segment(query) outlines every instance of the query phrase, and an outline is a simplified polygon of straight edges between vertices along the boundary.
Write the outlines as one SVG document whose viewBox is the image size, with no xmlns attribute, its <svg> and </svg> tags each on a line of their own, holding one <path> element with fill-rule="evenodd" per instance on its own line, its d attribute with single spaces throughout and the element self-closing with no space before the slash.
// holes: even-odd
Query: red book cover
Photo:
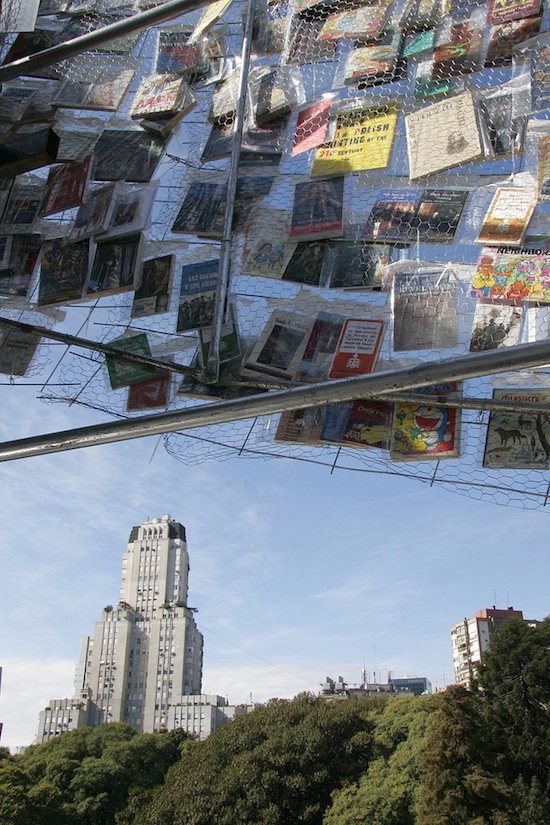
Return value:
<svg viewBox="0 0 550 825">
<path fill-rule="evenodd" d="M 48 215 L 78 206 L 82 204 L 88 178 L 92 156 L 90 155 L 81 163 L 69 163 L 51 170 L 49 174 L 47 188 L 42 209 L 42 215 Z"/>
<path fill-rule="evenodd" d="M 328 122 L 328 117 L 331 101 L 330 100 L 323 100 L 305 109 L 299 113 L 295 135 L 291 155 L 295 156 L 323 144 L 325 139 Z"/>
<path fill-rule="evenodd" d="M 497 24 L 504 23 L 509 21 L 533 16 L 539 13 L 541 5 L 541 0 L 490 0 L 488 10 L 487 19 L 487 23 L 492 24 Z"/>
<path fill-rule="evenodd" d="M 380 320 L 352 319 L 347 319 L 343 327 L 329 374 L 329 378 L 341 378 L 370 373 L 374 369 L 379 353 L 384 333 L 384 322 Z"/>
</svg>

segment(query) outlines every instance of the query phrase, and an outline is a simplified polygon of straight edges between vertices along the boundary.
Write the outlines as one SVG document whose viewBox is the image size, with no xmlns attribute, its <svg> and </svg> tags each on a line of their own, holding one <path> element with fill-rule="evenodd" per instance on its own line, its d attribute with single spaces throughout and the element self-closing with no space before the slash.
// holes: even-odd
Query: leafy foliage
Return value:
<svg viewBox="0 0 550 825">
<path fill-rule="evenodd" d="M 333 791 L 344 783 L 358 779 L 368 766 L 372 753 L 374 723 L 383 706 L 380 701 L 364 700 L 330 703 L 301 694 L 292 701 L 273 700 L 265 706 L 220 728 L 208 739 L 182 755 L 182 760 L 169 771 L 164 787 L 157 792 L 151 804 L 137 816 L 135 825 L 235 825 L 247 823 L 266 825 L 287 825 L 291 823 L 320 823 Z"/>
</svg>

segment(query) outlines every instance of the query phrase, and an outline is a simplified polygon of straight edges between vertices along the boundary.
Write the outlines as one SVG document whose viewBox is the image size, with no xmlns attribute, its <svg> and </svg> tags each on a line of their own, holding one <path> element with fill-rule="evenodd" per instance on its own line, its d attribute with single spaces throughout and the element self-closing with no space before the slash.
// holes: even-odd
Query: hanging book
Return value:
<svg viewBox="0 0 550 825">
<path fill-rule="evenodd" d="M 26 374 L 40 341 L 40 336 L 33 333 L 12 329 L 3 330 L 0 325 L 0 373 L 15 376 L 22 376 Z"/>
<path fill-rule="evenodd" d="M 264 54 L 272 54 L 283 50 L 291 16 L 291 7 L 287 0 L 266 0 L 255 15 L 253 36 L 255 49 Z"/>
<path fill-rule="evenodd" d="M 168 311 L 171 291 L 172 279 L 175 255 L 165 255 L 144 261 L 142 265 L 140 285 L 135 293 L 131 311 L 131 317 L 145 317 L 160 314 Z"/>
<path fill-rule="evenodd" d="M 351 83 L 358 82 L 360 89 L 392 81 L 402 75 L 400 70 L 404 66 L 398 63 L 398 58 L 402 36 L 400 29 L 390 29 L 384 33 L 371 45 L 355 44 L 354 48 L 349 54 L 345 69 L 344 83 Z"/>
<path fill-rule="evenodd" d="M 113 188 L 109 218 L 104 231 L 106 236 L 110 238 L 123 234 L 129 234 L 144 230 L 148 224 L 153 203 L 157 192 L 158 182 L 141 185 L 128 184 L 119 182 Z"/>
<path fill-rule="evenodd" d="M 299 112 L 297 124 L 291 154 L 293 157 L 323 144 L 325 139 L 328 123 L 328 116 L 331 103 L 330 99 L 323 100 Z"/>
<path fill-rule="evenodd" d="M 438 81 L 480 71 L 483 65 L 483 24 L 476 18 L 480 17 L 474 13 L 470 18 L 465 20 L 460 17 L 451 21 L 440 37 L 440 43 L 434 50 L 433 57 L 432 80 Z"/>
<path fill-rule="evenodd" d="M 139 233 L 123 236 L 113 239 L 98 242 L 90 275 L 86 288 L 87 297 L 101 297 L 135 289 L 138 281 L 140 271 L 143 241 L 143 235 Z"/>
<path fill-rule="evenodd" d="M 70 77 L 64 81 L 53 101 L 53 105 L 59 107 L 68 107 L 72 109 L 83 109 L 103 111 L 116 111 L 129 88 L 135 73 L 135 67 L 129 65 L 122 59 L 111 56 L 112 63 L 106 65 L 102 62 L 98 63 L 97 58 L 88 59 L 72 69 Z"/>
<path fill-rule="evenodd" d="M 0 295 L 11 296 L 27 296 L 32 278 L 40 253 L 42 240 L 40 235 L 24 234 L 18 234 L 13 236 L 1 236 L 6 239 L 2 261 L 8 255 L 7 264 L 0 269 Z"/>
<path fill-rule="evenodd" d="M 201 157 L 201 162 L 204 163 L 226 157 L 230 156 L 232 151 L 234 132 L 234 123 L 231 121 L 225 122 L 221 121 L 213 124 L 206 144 Z"/>
<path fill-rule="evenodd" d="M 325 267 L 325 272 L 328 272 L 328 287 L 333 288 L 379 291 L 386 288 L 386 267 L 394 258 L 397 247 L 384 244 L 371 243 L 360 241 L 343 240 L 333 243 Z"/>
<path fill-rule="evenodd" d="M 304 315 L 283 310 L 273 312 L 263 331 L 246 360 L 244 367 L 245 373 L 258 374 L 281 380 L 289 381 L 294 378 L 299 367 L 307 344 L 314 320 Z"/>
<path fill-rule="evenodd" d="M 135 97 L 130 113 L 131 119 L 138 119 L 142 118 L 153 119 L 171 118 L 183 110 L 188 110 L 196 101 L 186 82 L 179 76 L 164 74 L 156 74 L 144 78 L 141 82 Z"/>
<path fill-rule="evenodd" d="M 342 378 L 369 373 L 374 370 L 381 347 L 385 329 L 384 321 L 361 319 L 352 319 L 348 318 L 344 323 L 329 373 L 329 378 Z"/>
<path fill-rule="evenodd" d="M 485 468 L 503 470 L 509 469 L 548 470 L 550 465 L 550 424 L 548 415 L 534 411 L 517 413 L 504 411 L 492 412 L 489 419 L 483 462 Z M 493 399 L 510 402 L 511 406 L 516 402 L 547 406 L 550 404 L 550 391 L 542 389 L 507 388 L 509 389 L 493 389 Z"/>
<path fill-rule="evenodd" d="M 536 194 L 535 190 L 516 187 L 499 187 L 494 196 L 477 238 L 477 242 L 487 245 L 520 245 L 532 216 L 536 203 Z"/>
<path fill-rule="evenodd" d="M 328 404 L 324 411 L 320 441 L 348 447 L 377 448 L 389 450 L 390 446 L 394 405 L 390 403 L 364 399 L 337 404 Z"/>
<path fill-rule="evenodd" d="M 209 119 L 215 122 L 224 119 L 233 119 L 237 106 L 240 81 L 239 72 L 233 74 L 216 85 L 211 101 Z"/>
<path fill-rule="evenodd" d="M 307 241 L 298 243 L 295 247 L 282 275 L 282 280 L 317 286 L 321 285 L 321 280 L 323 269 L 323 265 L 328 249 L 328 242 L 322 239 L 315 241 Z"/>
<path fill-rule="evenodd" d="M 343 230 L 343 202 L 344 180 L 343 176 L 324 180 L 310 181 L 296 184 L 289 237 L 295 240 L 308 240 L 341 235 Z"/>
<path fill-rule="evenodd" d="M 485 62 L 485 66 L 495 67 L 511 65 L 515 47 L 519 44 L 537 35 L 540 30 L 542 17 L 540 16 L 529 17 L 491 26 Z"/>
<path fill-rule="evenodd" d="M 546 135 L 538 138 L 537 148 L 538 162 L 537 167 L 538 189 L 538 196 L 541 201 L 550 201 L 550 135 Z"/>
<path fill-rule="evenodd" d="M 49 174 L 47 187 L 41 211 L 43 215 L 54 214 L 58 212 L 76 207 L 82 203 L 89 176 L 90 166 L 92 158 L 88 156 L 84 162 L 64 165 L 51 170 Z"/>
<path fill-rule="evenodd" d="M 126 408 L 128 412 L 138 412 L 153 409 L 166 408 L 169 403 L 171 373 L 167 370 L 157 370 L 156 374 L 143 380 L 133 383 L 129 386 L 127 404 Z"/>
<path fill-rule="evenodd" d="M 160 136 L 140 131 L 135 131 L 120 129 L 107 129 L 100 136 L 95 147 L 94 179 L 98 181 L 117 181 L 148 182 L 151 178 L 163 151 L 164 141 Z"/>
<path fill-rule="evenodd" d="M 401 28 L 406 32 L 416 32 L 431 28 L 439 22 L 440 0 L 409 0 L 402 17 L 400 24 Z"/>
<path fill-rule="evenodd" d="M 318 36 L 320 40 L 332 39 L 351 38 L 358 40 L 366 40 L 378 38 L 383 30 L 388 14 L 389 5 L 381 0 L 377 4 L 341 11 L 333 15 L 329 16 Z"/>
<path fill-rule="evenodd" d="M 241 274 L 280 278 L 284 270 L 288 256 L 288 221 L 286 213 L 276 209 L 264 209 L 260 214 L 257 221 L 247 228 L 246 243 L 246 257 L 241 268 Z"/>
<path fill-rule="evenodd" d="M 214 2 L 209 3 L 196 26 L 194 28 L 188 42 L 192 44 L 198 41 L 200 37 L 212 27 L 212 26 L 224 13 L 231 4 L 232 0 L 214 0 Z"/>
<path fill-rule="evenodd" d="M 482 149 L 477 122 L 476 112 L 471 92 L 467 91 L 456 96 L 438 102 L 405 116 L 410 175 L 412 181 L 481 157 Z"/>
<path fill-rule="evenodd" d="M 404 241 L 414 236 L 414 220 L 422 194 L 422 189 L 406 188 L 408 189 L 387 189 L 380 192 L 361 234 L 366 238 L 370 238 L 375 241 Z"/>
<path fill-rule="evenodd" d="M 59 137 L 49 126 L 35 130 L 31 133 L 19 135 L 15 138 L 0 145 L 0 178 L 12 178 L 17 175 L 52 164 L 56 161 L 59 144 Z"/>
<path fill-rule="evenodd" d="M 437 405 L 437 396 L 456 395 L 456 383 L 451 382 L 426 392 L 426 402 L 396 403 L 390 454 L 391 460 L 398 461 L 438 460 L 459 457 L 459 414 L 456 409 Z"/>
<path fill-rule="evenodd" d="M 275 436 L 275 442 L 283 442 L 314 445 L 319 444 L 321 434 L 323 407 L 311 407 L 282 413 Z"/>
<path fill-rule="evenodd" d="M 113 211 L 115 207 L 115 183 L 95 189 L 88 193 L 85 200 L 79 208 L 70 234 L 72 238 L 80 238 L 89 237 L 106 232 L 111 222 Z"/>
<path fill-rule="evenodd" d="M 189 45 L 191 30 L 177 29 L 160 29 L 158 36 L 158 50 L 156 62 L 156 72 L 160 74 L 190 74 L 198 67 L 200 51 L 198 44 Z"/>
<path fill-rule="evenodd" d="M 527 120 L 528 103 L 527 95 L 512 87 L 504 86 L 491 89 L 484 89 L 483 94 L 478 102 L 482 125 L 485 131 L 492 152 L 495 158 L 501 158 L 523 154 L 525 129 Z"/>
<path fill-rule="evenodd" d="M 481 252 L 479 262 L 473 278 L 470 294 L 474 297 L 514 301 L 541 302 L 550 303 L 550 285 L 548 277 L 550 270 L 550 252 L 542 250 L 501 248 L 484 247 Z"/>
<path fill-rule="evenodd" d="M 128 386 L 136 382 L 152 377 L 156 371 L 154 366 L 125 360 L 109 354 L 105 358 L 111 387 L 113 390 Z M 109 346 L 119 349 L 121 353 L 128 352 L 138 355 L 150 357 L 151 353 L 146 333 L 135 335 L 127 336 L 110 341 Z"/>
<path fill-rule="evenodd" d="M 445 283 L 441 270 L 437 270 L 432 273 L 398 274 L 394 275 L 394 314 L 393 347 L 396 352 L 416 350 L 452 348 L 457 345 L 457 315 L 456 294 L 454 288 Z"/>
<path fill-rule="evenodd" d="M 22 175 L 16 179 L 11 188 L 10 195 L 2 219 L 2 227 L 11 231 L 28 231 L 37 217 L 44 195 L 47 180 L 33 176 Z"/>
<path fill-rule="evenodd" d="M 540 10 L 541 4 L 541 0 L 489 0 L 487 19 L 487 23 L 495 25 L 505 23 L 510 21 L 537 15 Z"/>
<path fill-rule="evenodd" d="M 390 103 L 342 112 L 338 115 L 335 134 L 332 141 L 321 146 L 317 149 L 311 175 L 337 174 L 372 169 L 385 169 L 388 165 L 398 114 L 398 104 Z"/>
<path fill-rule="evenodd" d="M 327 14 L 316 16 L 308 16 L 294 15 L 291 22 L 288 47 L 285 62 L 289 64 L 297 64 L 301 65 L 315 61 L 326 61 L 334 59 L 336 52 L 336 40 L 319 40 L 318 37 L 325 24 Z"/>
<path fill-rule="evenodd" d="M 187 264 L 182 266 L 177 325 L 177 332 L 192 330 L 209 327 L 213 321 L 215 299 L 219 275 L 219 259 Z"/>
<path fill-rule="evenodd" d="M 251 71 L 248 80 L 248 88 L 253 116 L 256 124 L 261 125 L 288 113 L 294 108 L 304 102 L 304 91 L 299 72 L 295 67 L 282 67 L 273 68 L 259 67 Z"/>
<path fill-rule="evenodd" d="M 327 380 L 334 356 L 345 320 L 345 316 L 327 312 L 318 312 L 311 330 L 296 377 L 297 381 L 309 383 Z"/>
<path fill-rule="evenodd" d="M 89 239 L 67 244 L 61 239 L 44 243 L 42 250 L 38 302 L 39 306 L 54 304 L 59 304 L 74 301 L 79 301 L 82 297 L 88 273 L 89 261 Z"/>
<path fill-rule="evenodd" d="M 440 243 L 451 243 L 454 239 L 469 194 L 468 190 L 426 188 L 420 198 L 413 221 L 408 230 L 408 240 L 415 241 Z"/>
<path fill-rule="evenodd" d="M 503 301 L 495 302 L 480 300 L 476 305 L 474 317 L 472 334 L 470 342 L 470 352 L 480 352 L 519 344 L 523 314 L 523 304 L 508 303 Z"/>
<path fill-rule="evenodd" d="M 531 79 L 531 86 L 532 110 L 537 111 L 544 110 L 550 108 L 550 46 L 542 34 L 540 40 L 532 52 Z"/>
</svg>

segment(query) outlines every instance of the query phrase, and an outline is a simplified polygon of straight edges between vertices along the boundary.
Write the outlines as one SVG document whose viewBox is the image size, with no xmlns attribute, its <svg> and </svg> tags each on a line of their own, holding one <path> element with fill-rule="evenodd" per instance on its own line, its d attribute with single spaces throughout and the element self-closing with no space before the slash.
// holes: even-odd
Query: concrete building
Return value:
<svg viewBox="0 0 550 825">
<path fill-rule="evenodd" d="M 87 725 L 93 726 L 107 722 L 126 722 L 139 732 L 154 732 L 179 727 L 204 739 L 222 722 L 250 709 L 248 705 L 236 707 L 228 705 L 223 697 L 201 695 L 203 651 L 203 637 L 197 628 L 193 608 L 188 606 L 189 559 L 184 526 L 165 515 L 132 528 L 123 561 L 118 605 L 105 607 L 92 635 L 82 639 L 79 661 L 76 668 L 73 699 L 53 700 L 40 715 L 36 741 L 40 743 L 62 732 Z"/>
<path fill-rule="evenodd" d="M 466 618 L 451 629 L 451 635 L 455 683 L 468 687 L 476 673 L 476 669 L 483 660 L 484 655 L 489 646 L 491 637 L 497 628 L 507 619 L 513 617 L 524 621 L 522 610 L 514 610 L 512 606 L 505 609 L 497 609 L 494 605 L 489 609 L 484 609 L 476 613 L 473 618 Z"/>
<path fill-rule="evenodd" d="M 363 672 L 363 682 L 359 685 L 348 685 L 340 675 L 336 681 L 327 676 L 321 687 L 320 697 L 328 700 L 361 698 L 376 694 L 380 694 L 390 697 L 394 697 L 405 694 L 419 695 L 432 692 L 431 682 L 424 677 L 412 677 L 394 678 L 389 673 L 387 682 L 368 682 L 366 672 Z"/>
</svg>

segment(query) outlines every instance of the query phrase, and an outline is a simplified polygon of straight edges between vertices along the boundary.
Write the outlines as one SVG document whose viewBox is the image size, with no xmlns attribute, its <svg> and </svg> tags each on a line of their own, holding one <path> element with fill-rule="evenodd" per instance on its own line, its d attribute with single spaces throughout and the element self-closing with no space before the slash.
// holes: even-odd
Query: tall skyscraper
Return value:
<svg viewBox="0 0 550 825">
<path fill-rule="evenodd" d="M 483 662 L 484 655 L 489 647 L 491 637 L 497 628 L 507 619 L 513 617 L 524 621 L 522 611 L 509 607 L 505 609 L 498 609 L 494 606 L 489 609 L 484 609 L 476 613 L 473 618 L 466 618 L 451 628 L 451 635 L 455 683 L 468 687 L 476 672 L 477 667 Z"/>
<path fill-rule="evenodd" d="M 110 721 L 127 722 L 140 732 L 153 732 L 177 726 L 187 728 L 187 714 L 180 709 L 201 705 L 205 699 L 210 707 L 226 704 L 221 697 L 201 697 L 203 637 L 197 628 L 193 609 L 187 604 L 189 565 L 185 528 L 167 514 L 132 528 L 123 561 L 118 606 L 106 606 L 92 636 L 83 637 L 75 678 L 74 699 L 53 700 L 40 717 L 37 741 L 41 742 L 60 732 L 84 725 L 95 725 Z"/>
</svg>

